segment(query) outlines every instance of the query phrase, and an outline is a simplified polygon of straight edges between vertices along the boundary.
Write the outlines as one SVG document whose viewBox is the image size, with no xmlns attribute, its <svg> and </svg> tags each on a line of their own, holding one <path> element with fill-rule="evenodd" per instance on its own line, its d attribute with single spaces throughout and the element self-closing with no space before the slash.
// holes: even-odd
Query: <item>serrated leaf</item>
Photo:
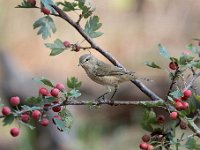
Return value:
<svg viewBox="0 0 200 150">
<path fill-rule="evenodd" d="M 66 12 L 70 11 L 73 11 L 77 9 L 75 8 L 78 4 L 77 3 L 64 1 L 65 2 L 58 2 L 58 6 L 59 5 L 65 6 L 63 7 L 63 11 L 68 11 Z"/>
<path fill-rule="evenodd" d="M 165 47 L 160 44 L 158 44 L 158 46 L 160 50 L 160 54 L 164 57 L 168 59 L 170 59 L 171 56 L 170 55 L 168 51 Z"/>
<path fill-rule="evenodd" d="M 187 141 L 185 145 L 186 148 L 190 150 L 199 150 L 200 149 L 200 145 L 196 143 L 196 139 L 195 141 L 194 137 L 190 137 Z"/>
<path fill-rule="evenodd" d="M 52 50 L 50 54 L 50 56 L 54 56 L 59 54 L 63 52 L 66 48 L 63 43 L 60 39 L 57 39 L 53 42 L 55 43 L 47 43 L 44 45 Z"/>
<path fill-rule="evenodd" d="M 21 124 L 31 129 L 31 130 L 35 129 L 35 127 L 27 123 L 25 123 L 21 121 L 19 121 L 20 123 Z"/>
<path fill-rule="evenodd" d="M 198 48 L 191 43 L 192 44 L 187 45 L 187 49 L 189 50 L 194 54 L 198 54 Z"/>
<path fill-rule="evenodd" d="M 39 97 L 30 97 L 26 99 L 25 102 L 27 102 L 29 104 L 37 104 L 41 103 L 42 99 Z"/>
<path fill-rule="evenodd" d="M 54 118 L 55 123 L 59 130 L 64 132 L 68 132 L 70 130 L 65 126 L 65 122 L 56 118 Z"/>
<path fill-rule="evenodd" d="M 175 98 L 179 98 L 183 96 L 183 93 L 179 90 L 175 90 L 177 91 L 174 91 L 170 93 L 169 94 Z"/>
<path fill-rule="evenodd" d="M 31 3 L 26 0 L 23 0 L 23 2 L 20 2 L 22 3 L 15 8 L 35 8 L 35 5 Z"/>
<path fill-rule="evenodd" d="M 193 56 L 189 55 L 184 55 L 180 57 L 179 62 L 180 65 L 186 65 L 191 62 L 194 58 Z"/>
<path fill-rule="evenodd" d="M 84 31 L 86 34 L 92 38 L 95 38 L 100 36 L 104 33 L 100 32 L 96 32 L 102 25 L 103 24 L 99 23 L 99 17 L 97 16 L 94 16 L 90 17 L 89 21 L 87 21 L 85 26 Z"/>
<path fill-rule="evenodd" d="M 45 7 L 53 13 L 57 13 L 56 12 L 52 6 L 50 5 L 54 5 L 56 4 L 52 1 L 54 0 L 41 0 L 41 2 L 44 6 Z"/>
<path fill-rule="evenodd" d="M 69 110 L 65 108 L 66 109 L 63 109 L 60 113 L 59 111 L 59 116 L 61 116 L 63 121 L 65 122 L 65 126 L 69 129 L 72 127 L 73 121 L 73 117 Z"/>
<path fill-rule="evenodd" d="M 9 114 L 11 115 L 5 116 L 5 118 L 3 120 L 3 126 L 9 125 L 13 123 L 11 122 L 13 122 L 15 118 L 13 114 Z"/>
<path fill-rule="evenodd" d="M 51 81 L 45 78 L 33 78 L 34 81 L 41 83 L 50 87 L 54 87 L 54 86 Z"/>
<path fill-rule="evenodd" d="M 81 92 L 80 94 L 79 90 L 73 89 L 66 95 L 69 97 L 73 98 L 77 98 L 81 96 Z"/>
<path fill-rule="evenodd" d="M 80 87 L 82 83 L 79 81 L 78 80 L 76 77 L 70 77 L 72 78 L 67 78 L 67 86 L 72 89 L 76 89 L 80 88 Z"/>
<path fill-rule="evenodd" d="M 36 33 L 39 35 L 41 34 L 43 39 L 48 39 L 46 38 L 51 37 L 51 32 L 54 33 L 56 32 L 56 27 L 53 20 L 50 16 L 45 16 L 45 17 L 38 19 L 33 25 L 33 27 L 34 29 L 39 28 L 39 31 Z"/>
<path fill-rule="evenodd" d="M 150 66 L 148 67 L 160 69 L 162 68 L 156 64 L 154 63 L 156 62 L 145 62 L 145 65 Z"/>
<path fill-rule="evenodd" d="M 144 112 L 143 119 L 141 124 L 143 128 L 144 129 L 150 132 L 155 131 L 153 130 L 157 128 L 156 121 L 157 123 L 156 119 L 156 115 L 154 111 L 148 110 L 146 109 Z"/>
<path fill-rule="evenodd" d="M 53 97 L 45 97 L 44 101 L 45 105 L 46 103 L 50 103 L 54 102 L 57 98 Z"/>
<path fill-rule="evenodd" d="M 23 109 L 23 111 L 28 111 L 39 110 L 43 108 L 36 106 L 31 107 L 31 106 L 24 105 L 20 107 L 24 108 Z"/>
<path fill-rule="evenodd" d="M 194 67 L 200 69 L 200 60 L 196 60 L 192 62 L 191 63 L 191 67 Z"/>
</svg>

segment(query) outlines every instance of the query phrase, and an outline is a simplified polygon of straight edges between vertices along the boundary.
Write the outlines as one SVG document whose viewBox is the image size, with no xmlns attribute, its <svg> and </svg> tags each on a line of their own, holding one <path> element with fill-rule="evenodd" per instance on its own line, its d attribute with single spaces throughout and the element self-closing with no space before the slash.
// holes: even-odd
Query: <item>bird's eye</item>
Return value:
<svg viewBox="0 0 200 150">
<path fill-rule="evenodd" d="M 89 61 L 88 57 L 85 61 L 85 62 Z"/>
</svg>

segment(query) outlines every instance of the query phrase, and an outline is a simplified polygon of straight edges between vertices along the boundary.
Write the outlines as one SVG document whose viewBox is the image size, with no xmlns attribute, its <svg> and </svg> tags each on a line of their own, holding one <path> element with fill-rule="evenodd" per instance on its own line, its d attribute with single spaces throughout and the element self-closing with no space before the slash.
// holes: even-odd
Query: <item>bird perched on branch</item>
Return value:
<svg viewBox="0 0 200 150">
<path fill-rule="evenodd" d="M 127 71 L 123 68 L 108 64 L 98 59 L 91 54 L 83 54 L 79 59 L 79 65 L 83 67 L 90 79 L 97 83 L 107 87 L 107 92 L 102 95 L 96 99 L 99 100 L 100 98 L 104 98 L 104 96 L 112 91 L 111 88 L 112 86 L 115 89 L 112 96 L 111 97 L 111 101 L 117 91 L 119 84 L 124 82 L 126 81 L 135 80 L 137 79 L 133 72 Z"/>
</svg>

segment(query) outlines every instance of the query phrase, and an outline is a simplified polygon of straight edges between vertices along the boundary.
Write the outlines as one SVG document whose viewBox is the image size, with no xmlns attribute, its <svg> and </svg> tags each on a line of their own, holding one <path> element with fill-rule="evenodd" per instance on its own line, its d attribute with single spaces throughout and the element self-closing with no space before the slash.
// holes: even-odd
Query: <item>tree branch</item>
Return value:
<svg viewBox="0 0 200 150">
<path fill-rule="evenodd" d="M 184 88 L 184 91 L 190 88 L 193 84 L 196 79 L 200 76 L 200 72 L 196 74 L 194 74 L 193 78 L 189 81 L 188 85 Z"/>
<path fill-rule="evenodd" d="M 78 31 L 91 46 L 92 48 L 96 50 L 108 59 L 112 64 L 125 69 L 125 67 L 121 64 L 107 51 L 99 46 L 85 33 L 83 29 L 79 24 L 75 22 L 64 12 L 58 7 L 54 5 L 51 6 L 57 11 L 58 15 L 54 15 L 61 18 L 68 22 L 71 25 Z M 148 88 L 139 80 L 135 80 L 130 82 L 134 83 L 143 93 L 144 93 L 153 100 L 162 100 L 162 99 Z"/>
</svg>

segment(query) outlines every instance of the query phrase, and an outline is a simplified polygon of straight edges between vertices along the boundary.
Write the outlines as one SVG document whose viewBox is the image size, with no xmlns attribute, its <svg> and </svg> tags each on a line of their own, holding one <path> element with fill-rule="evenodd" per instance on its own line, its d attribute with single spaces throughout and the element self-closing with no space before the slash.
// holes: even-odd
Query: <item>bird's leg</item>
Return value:
<svg viewBox="0 0 200 150">
<path fill-rule="evenodd" d="M 101 97 L 102 98 L 103 98 L 104 101 L 105 99 L 105 95 L 109 94 L 111 92 L 111 88 L 109 87 L 107 87 L 107 92 L 97 98 L 96 101 L 99 102 Z"/>
<path fill-rule="evenodd" d="M 116 85 L 113 93 L 110 99 L 113 103 L 112 97 L 113 98 L 116 93 L 118 89 L 118 85 L 117 87 Z"/>
</svg>

